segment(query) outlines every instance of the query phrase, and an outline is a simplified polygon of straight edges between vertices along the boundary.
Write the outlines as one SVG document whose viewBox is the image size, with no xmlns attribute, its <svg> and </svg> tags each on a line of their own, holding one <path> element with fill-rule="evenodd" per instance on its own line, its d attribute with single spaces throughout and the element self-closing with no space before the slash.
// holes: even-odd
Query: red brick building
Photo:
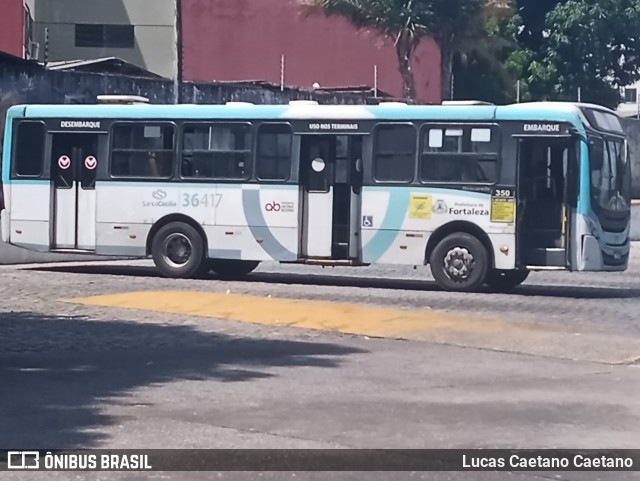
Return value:
<svg viewBox="0 0 640 481">
<path fill-rule="evenodd" d="M 33 23 L 31 10 L 25 0 L 1 0 L 2 5 L 0 19 L 0 51 L 22 58 L 30 58 L 33 46 L 32 41 L 32 27 Z"/>
<path fill-rule="evenodd" d="M 316 82 L 325 88 L 367 85 L 374 87 L 374 66 L 377 66 L 378 89 L 401 98 L 402 86 L 393 42 L 370 32 L 358 31 L 342 18 L 329 18 L 306 15 L 298 0 L 181 0 L 182 71 L 184 80 L 202 82 L 215 81 L 262 80 L 279 84 L 281 77 L 281 55 L 285 56 L 284 79 L 287 86 L 310 88 Z M 423 102 L 440 103 L 439 50 L 433 41 L 425 39 L 418 48 L 414 65 L 418 100 Z"/>
</svg>

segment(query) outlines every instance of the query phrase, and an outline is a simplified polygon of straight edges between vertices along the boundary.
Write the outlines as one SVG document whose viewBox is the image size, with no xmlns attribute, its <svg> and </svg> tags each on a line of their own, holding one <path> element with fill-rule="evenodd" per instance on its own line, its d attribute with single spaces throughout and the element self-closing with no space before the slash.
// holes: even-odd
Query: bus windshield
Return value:
<svg viewBox="0 0 640 481">
<path fill-rule="evenodd" d="M 590 152 L 591 194 L 593 207 L 596 213 L 603 210 L 613 213 L 618 212 L 628 212 L 631 204 L 631 178 L 629 157 L 624 141 L 617 138 L 609 138 L 591 137 L 590 142 L 591 147 Z"/>
</svg>

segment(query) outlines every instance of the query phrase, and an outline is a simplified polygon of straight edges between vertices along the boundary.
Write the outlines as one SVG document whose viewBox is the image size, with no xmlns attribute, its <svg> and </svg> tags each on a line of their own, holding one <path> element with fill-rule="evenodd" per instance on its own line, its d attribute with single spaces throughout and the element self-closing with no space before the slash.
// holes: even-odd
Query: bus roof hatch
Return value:
<svg viewBox="0 0 640 481">
<path fill-rule="evenodd" d="M 118 104 L 133 105 L 148 104 L 150 99 L 141 96 L 127 95 L 98 95 L 97 97 L 98 103 L 105 104 Z"/>
<path fill-rule="evenodd" d="M 449 106 L 492 106 L 496 104 L 488 102 L 476 100 L 446 100 L 442 101 L 442 105 Z"/>
</svg>

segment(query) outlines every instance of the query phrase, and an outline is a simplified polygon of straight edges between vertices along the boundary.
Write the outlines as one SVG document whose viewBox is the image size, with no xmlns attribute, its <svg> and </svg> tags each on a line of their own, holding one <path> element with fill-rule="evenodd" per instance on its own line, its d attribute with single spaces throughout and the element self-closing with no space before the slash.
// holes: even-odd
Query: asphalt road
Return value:
<svg viewBox="0 0 640 481">
<path fill-rule="evenodd" d="M 202 280 L 177 281 L 159 278 L 146 262 L 46 266 L 30 269 L 0 267 L 2 302 L 0 309 L 0 447 L 47 448 L 550 448 L 637 448 L 640 422 L 640 256 L 634 255 L 630 270 L 622 274 L 534 273 L 526 284 L 510 294 L 491 293 L 459 294 L 441 292 L 432 282 L 426 269 L 387 267 L 328 269 L 267 264 L 242 281 Z M 69 303 L 65 299 L 144 291 L 182 291 L 335 302 L 352 304 L 356 308 L 396 309 L 433 316 L 456 316 L 449 326 L 377 338 L 363 334 L 372 320 L 362 319 L 350 333 L 292 327 L 284 320 L 280 325 L 262 324 L 258 310 L 255 322 L 237 322 L 204 315 Z M 73 473 L 73 479 L 137 480 L 142 479 L 349 479 L 523 480 L 636 479 L 635 473 L 252 473 L 153 473 Z M 70 473 L 31 473 L 32 478 L 71 479 Z M 23 474 L 3 473 L 3 479 L 27 479 Z"/>
</svg>

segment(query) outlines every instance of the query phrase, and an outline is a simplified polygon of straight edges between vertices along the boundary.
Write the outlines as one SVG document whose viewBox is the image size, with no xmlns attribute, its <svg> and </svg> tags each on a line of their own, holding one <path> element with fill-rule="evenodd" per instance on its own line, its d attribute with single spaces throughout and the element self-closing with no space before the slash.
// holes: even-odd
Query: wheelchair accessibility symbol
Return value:
<svg viewBox="0 0 640 481">
<path fill-rule="evenodd" d="M 363 216 L 362 221 L 362 226 L 365 227 L 373 227 L 373 216 Z"/>
</svg>

